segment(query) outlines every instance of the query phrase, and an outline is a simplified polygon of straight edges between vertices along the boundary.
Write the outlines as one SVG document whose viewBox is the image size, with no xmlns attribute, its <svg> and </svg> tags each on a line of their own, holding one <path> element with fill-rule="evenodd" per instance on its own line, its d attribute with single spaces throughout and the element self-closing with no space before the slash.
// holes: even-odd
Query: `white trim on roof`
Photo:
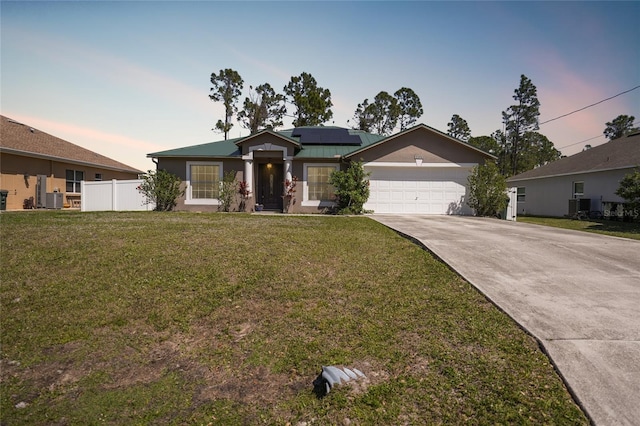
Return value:
<svg viewBox="0 0 640 426">
<path fill-rule="evenodd" d="M 399 167 L 414 168 L 418 167 L 427 168 L 446 168 L 450 167 L 461 168 L 469 168 L 473 167 L 477 165 L 477 163 L 455 163 L 449 162 L 447 163 L 443 162 L 435 163 L 423 163 L 419 164 L 419 166 L 417 162 L 368 162 L 363 164 L 364 167 Z"/>
<path fill-rule="evenodd" d="M 288 136 L 283 135 L 276 131 L 268 129 L 265 129 L 257 133 L 249 135 L 241 138 L 233 143 L 238 146 L 258 137 L 259 137 L 265 134 L 270 134 L 275 136 L 298 147 L 302 145 L 294 139 Z"/>
</svg>

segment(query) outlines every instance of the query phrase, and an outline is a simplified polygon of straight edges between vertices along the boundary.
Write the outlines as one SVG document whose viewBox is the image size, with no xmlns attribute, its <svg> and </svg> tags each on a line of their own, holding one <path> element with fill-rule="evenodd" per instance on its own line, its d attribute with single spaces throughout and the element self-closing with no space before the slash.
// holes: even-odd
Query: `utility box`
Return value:
<svg viewBox="0 0 640 426">
<path fill-rule="evenodd" d="M 56 193 L 46 193 L 46 208 L 49 209 L 61 209 L 63 206 L 63 193 L 59 192 L 54 192 Z"/>
<path fill-rule="evenodd" d="M 37 175 L 36 192 L 36 208 L 46 208 L 46 185 L 47 175 Z"/>
</svg>

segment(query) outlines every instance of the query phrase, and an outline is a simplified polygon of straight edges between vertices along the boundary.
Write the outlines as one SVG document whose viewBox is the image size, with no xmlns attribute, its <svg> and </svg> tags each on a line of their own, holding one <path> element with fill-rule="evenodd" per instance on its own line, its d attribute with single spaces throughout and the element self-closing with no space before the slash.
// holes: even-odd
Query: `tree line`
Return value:
<svg viewBox="0 0 640 426">
<path fill-rule="evenodd" d="M 211 87 L 209 96 L 212 101 L 224 103 L 225 117 L 217 121 L 214 130 L 220 131 L 227 140 L 234 116 L 240 124 L 252 133 L 265 129 L 275 129 L 282 126 L 285 115 L 293 117 L 293 126 L 319 126 L 333 118 L 331 90 L 321 87 L 311 73 L 303 72 L 298 76 L 293 76 L 279 94 L 269 83 L 249 87 L 249 93 L 242 104 L 242 110 L 237 107 L 245 82 L 237 71 L 227 68 L 211 74 Z M 537 88 L 527 76 L 521 74 L 519 86 L 514 90 L 513 103 L 502 112 L 502 128 L 489 135 L 472 137 L 468 122 L 458 114 L 454 114 L 448 124 L 448 134 L 496 156 L 498 169 L 504 177 L 512 176 L 559 159 L 562 154 L 547 137 L 539 132 L 540 101 L 537 96 Z M 381 90 L 370 102 L 368 97 L 356 106 L 352 122 L 347 122 L 352 128 L 382 135 L 389 135 L 398 130 L 402 131 L 412 126 L 424 114 L 420 97 L 410 88 L 402 87 L 392 94 Z M 635 130 L 633 116 L 621 115 L 606 124 L 604 134 L 609 140 L 614 139 Z M 287 103 L 295 108 L 293 114 L 288 115 Z"/>
<path fill-rule="evenodd" d="M 293 76 L 280 94 L 267 82 L 258 86 L 249 86 L 249 96 L 245 97 L 241 111 L 237 106 L 245 82 L 237 71 L 227 68 L 211 74 L 210 80 L 212 85 L 209 96 L 212 101 L 223 103 L 225 110 L 224 121 L 220 118 L 213 129 L 222 132 L 226 140 L 232 125 L 234 115 L 240 124 L 252 133 L 265 129 L 275 129 L 283 124 L 284 117 L 288 115 L 287 103 L 295 108 L 293 115 L 293 126 L 318 126 L 330 120 L 333 116 L 330 90 L 319 86 L 315 78 L 309 73 L 303 72 L 298 76 Z M 380 91 L 370 103 L 367 98 L 356 107 L 352 128 L 385 135 L 392 134 L 397 128 L 401 131 L 412 126 L 423 113 L 423 109 L 419 96 L 410 88 L 402 87 L 392 95 L 385 91 Z"/>
</svg>

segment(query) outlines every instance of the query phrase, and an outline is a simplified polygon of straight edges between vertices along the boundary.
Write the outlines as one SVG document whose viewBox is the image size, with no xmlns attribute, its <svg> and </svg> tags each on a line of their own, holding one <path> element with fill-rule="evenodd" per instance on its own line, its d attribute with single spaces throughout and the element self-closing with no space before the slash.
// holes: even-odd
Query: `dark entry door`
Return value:
<svg viewBox="0 0 640 426">
<path fill-rule="evenodd" d="M 258 183 L 258 202 L 263 205 L 265 210 L 282 210 L 283 206 L 283 201 L 282 197 L 283 193 L 283 164 L 276 164 L 270 163 L 268 164 L 259 164 Z"/>
</svg>

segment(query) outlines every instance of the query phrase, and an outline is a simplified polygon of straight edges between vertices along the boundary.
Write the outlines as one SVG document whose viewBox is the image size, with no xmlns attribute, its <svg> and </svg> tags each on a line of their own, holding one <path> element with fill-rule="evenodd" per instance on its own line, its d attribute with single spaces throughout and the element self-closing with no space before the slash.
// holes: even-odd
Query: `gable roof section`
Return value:
<svg viewBox="0 0 640 426">
<path fill-rule="evenodd" d="M 139 174 L 143 172 L 112 159 L 94 152 L 21 123 L 4 116 L 0 116 L 0 152 L 58 161 L 92 166 L 100 168 Z"/>
<path fill-rule="evenodd" d="M 640 133 L 636 133 L 606 143 L 545 165 L 509 178 L 507 182 L 513 182 L 533 179 L 576 174 L 640 167 Z"/>
<path fill-rule="evenodd" d="M 466 148 L 473 150 L 493 159 L 497 159 L 497 157 L 485 151 L 475 147 L 464 141 L 454 138 L 427 125 L 421 123 L 410 128 L 398 133 L 381 139 L 366 146 L 363 146 L 358 149 L 351 152 L 344 157 L 347 158 L 360 154 L 364 151 L 379 145 L 398 138 L 411 132 L 413 132 L 419 129 L 425 129 L 429 131 L 445 138 Z"/>
<path fill-rule="evenodd" d="M 295 148 L 300 148 L 301 145 L 300 142 L 289 135 L 284 134 L 284 132 L 279 132 L 267 129 L 254 134 L 250 135 L 246 137 L 238 138 L 234 143 L 239 146 L 244 143 L 250 141 L 259 137 L 266 134 L 271 134 L 286 141 L 287 142 L 291 143 L 297 147 Z"/>
</svg>

